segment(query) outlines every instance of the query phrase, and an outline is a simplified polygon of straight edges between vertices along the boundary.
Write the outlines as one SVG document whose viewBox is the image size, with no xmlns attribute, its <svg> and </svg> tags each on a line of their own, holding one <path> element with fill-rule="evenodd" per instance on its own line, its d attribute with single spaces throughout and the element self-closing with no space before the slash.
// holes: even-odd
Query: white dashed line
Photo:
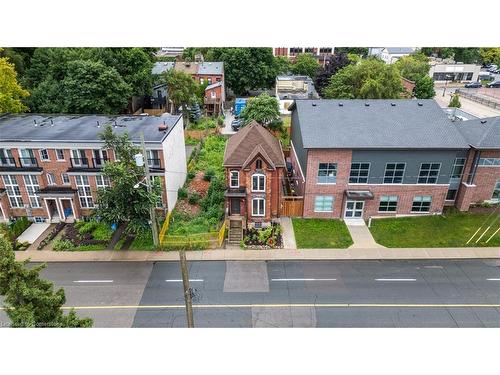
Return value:
<svg viewBox="0 0 500 375">
<path fill-rule="evenodd" d="M 500 278 L 488 278 L 487 281 L 500 281 Z"/>
<path fill-rule="evenodd" d="M 416 281 L 416 279 L 412 278 L 378 278 L 380 279 L 375 279 L 375 281 L 394 281 L 398 282 L 400 281 L 405 282 Z"/>
<path fill-rule="evenodd" d="M 77 281 L 72 281 L 75 283 L 113 283 L 113 280 L 75 280 Z"/>
<path fill-rule="evenodd" d="M 273 278 L 275 279 L 271 279 L 271 281 L 335 281 L 338 279 L 334 278 L 322 278 L 318 279 L 314 278 Z"/>
</svg>

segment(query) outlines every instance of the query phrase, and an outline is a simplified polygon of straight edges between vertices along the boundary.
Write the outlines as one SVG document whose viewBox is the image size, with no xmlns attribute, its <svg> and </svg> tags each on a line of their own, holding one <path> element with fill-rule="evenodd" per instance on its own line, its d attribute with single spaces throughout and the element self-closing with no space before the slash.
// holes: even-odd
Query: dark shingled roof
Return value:
<svg viewBox="0 0 500 375">
<path fill-rule="evenodd" d="M 458 129 L 469 144 L 473 147 L 479 149 L 500 149 L 500 116 L 464 121 L 456 121 L 455 124 Z"/>
<path fill-rule="evenodd" d="M 104 129 L 107 124 L 113 126 L 113 131 L 120 134 L 127 132 L 135 143 L 140 141 L 140 131 L 144 133 L 145 141 L 154 143 L 161 142 L 165 138 L 181 117 L 167 114 L 160 116 L 142 116 L 124 115 L 120 116 L 100 115 L 73 115 L 17 114 L 0 115 L 0 142 L 16 142 L 20 141 L 37 142 L 41 141 L 48 142 L 100 142 L 99 135 Z M 164 123 L 168 126 L 167 132 L 159 131 L 158 127 Z"/>
<path fill-rule="evenodd" d="M 321 148 L 376 149 L 465 149 L 469 146 L 453 123 L 433 99 L 421 100 L 407 99 L 395 99 L 391 100 L 381 99 L 348 99 L 342 100 L 303 100 L 297 101 L 288 109 L 297 111 L 299 124 L 293 124 L 292 131 L 301 131 L 303 147 L 307 149 Z"/>
<path fill-rule="evenodd" d="M 266 159 L 272 163 L 276 167 L 285 167 L 285 161 L 279 140 L 275 137 L 266 129 L 255 121 L 253 121 L 241 129 L 229 139 L 227 143 L 223 162 L 224 166 L 244 166 L 252 154 L 260 153 Z"/>
</svg>

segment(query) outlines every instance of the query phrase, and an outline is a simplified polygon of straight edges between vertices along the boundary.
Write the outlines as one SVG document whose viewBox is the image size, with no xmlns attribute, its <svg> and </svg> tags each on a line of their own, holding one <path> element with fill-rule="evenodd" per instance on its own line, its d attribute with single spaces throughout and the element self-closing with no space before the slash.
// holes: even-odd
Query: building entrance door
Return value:
<svg viewBox="0 0 500 375">
<path fill-rule="evenodd" d="M 348 200 L 346 202 L 345 213 L 344 217 L 347 218 L 363 218 L 364 201 L 360 201 Z"/>
<path fill-rule="evenodd" d="M 241 214 L 240 199 L 238 198 L 232 198 L 231 201 L 230 214 L 233 215 L 239 215 Z"/>
</svg>

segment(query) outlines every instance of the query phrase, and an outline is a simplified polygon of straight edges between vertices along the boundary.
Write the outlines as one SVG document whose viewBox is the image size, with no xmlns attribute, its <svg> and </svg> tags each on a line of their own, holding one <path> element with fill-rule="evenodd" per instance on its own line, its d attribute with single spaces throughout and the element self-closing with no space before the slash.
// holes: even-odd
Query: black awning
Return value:
<svg viewBox="0 0 500 375">
<path fill-rule="evenodd" d="M 229 189 L 225 191 L 225 197 L 246 197 L 246 189 L 244 188 L 238 188 L 236 189 Z"/>
<path fill-rule="evenodd" d="M 346 190 L 345 193 L 348 199 L 361 200 L 373 199 L 374 197 L 372 192 L 368 190 Z"/>
<path fill-rule="evenodd" d="M 76 193 L 78 191 L 75 189 L 70 188 L 72 187 L 59 187 L 55 186 L 57 187 L 46 187 L 40 190 L 38 194 L 41 196 L 60 195 L 72 195 Z"/>
</svg>

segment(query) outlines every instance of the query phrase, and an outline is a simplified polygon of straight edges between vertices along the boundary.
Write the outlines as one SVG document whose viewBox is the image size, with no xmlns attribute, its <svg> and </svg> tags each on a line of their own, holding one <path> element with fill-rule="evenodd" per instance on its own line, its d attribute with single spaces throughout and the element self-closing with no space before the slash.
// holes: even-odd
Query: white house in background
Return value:
<svg viewBox="0 0 500 375">
<path fill-rule="evenodd" d="M 288 108 L 295 100 L 306 99 L 318 99 L 319 96 L 315 88 L 314 83 L 310 77 L 306 76 L 283 75 L 276 78 L 275 95 L 279 102 L 280 114 L 290 114 Z"/>
<path fill-rule="evenodd" d="M 387 64 L 392 64 L 398 60 L 402 57 L 407 56 L 416 52 L 417 48 L 415 47 L 370 47 L 368 52 L 368 56 L 374 56 L 379 58 Z"/>
</svg>

